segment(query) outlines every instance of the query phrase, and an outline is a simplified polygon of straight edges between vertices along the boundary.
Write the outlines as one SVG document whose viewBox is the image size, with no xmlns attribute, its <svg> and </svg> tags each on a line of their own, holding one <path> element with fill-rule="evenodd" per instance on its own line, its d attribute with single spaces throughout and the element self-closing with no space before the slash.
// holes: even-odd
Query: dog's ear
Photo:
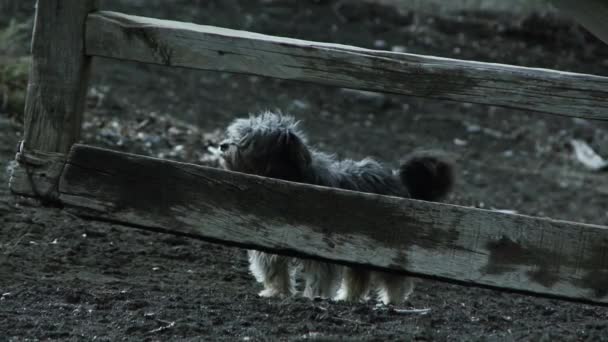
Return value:
<svg viewBox="0 0 608 342">
<path fill-rule="evenodd" d="M 304 141 L 294 132 L 290 130 L 286 130 L 281 136 L 280 140 L 286 154 L 287 159 L 297 167 L 298 169 L 303 170 L 309 167 L 311 163 L 311 154 L 309 150 Z"/>
</svg>

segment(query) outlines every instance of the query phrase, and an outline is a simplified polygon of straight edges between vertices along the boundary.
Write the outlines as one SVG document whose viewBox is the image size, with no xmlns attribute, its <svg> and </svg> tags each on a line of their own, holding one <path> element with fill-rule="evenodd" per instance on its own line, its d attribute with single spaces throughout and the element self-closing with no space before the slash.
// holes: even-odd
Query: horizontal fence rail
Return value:
<svg viewBox="0 0 608 342">
<path fill-rule="evenodd" d="M 608 304 L 608 228 L 591 225 L 509 214 L 445 204 L 426 202 L 288 182 L 205 167 L 106 150 L 84 145 L 74 145 L 69 155 L 37 152 L 21 152 L 16 156 L 19 163 L 11 178 L 11 190 L 19 195 L 45 197 L 84 217 L 114 222 L 146 229 L 184 235 L 240 247 L 253 248 L 288 255 L 317 258 L 350 265 L 357 265 L 480 286 L 484 286 L 594 303 Z"/>
<path fill-rule="evenodd" d="M 373 91 L 500 106 L 582 118 L 608 120 L 608 77 L 506 65 L 373 50 L 343 45 L 322 43 L 264 35 L 243 31 L 128 15 L 114 12 L 100 11 L 89 15 L 86 24 L 86 54 L 91 55 L 180 67 L 248 74 Z"/>
</svg>

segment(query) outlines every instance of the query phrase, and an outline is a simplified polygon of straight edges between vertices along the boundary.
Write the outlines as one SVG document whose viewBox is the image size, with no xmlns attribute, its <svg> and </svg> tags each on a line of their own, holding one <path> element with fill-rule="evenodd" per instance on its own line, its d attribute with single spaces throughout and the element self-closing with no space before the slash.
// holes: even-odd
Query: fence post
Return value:
<svg viewBox="0 0 608 342">
<path fill-rule="evenodd" d="M 72 145 L 79 139 L 89 76 L 91 57 L 85 56 L 85 24 L 88 13 L 98 8 L 98 0 L 38 0 L 31 50 L 33 56 L 28 85 L 25 112 L 24 147 L 41 151 L 67 153 Z"/>
</svg>

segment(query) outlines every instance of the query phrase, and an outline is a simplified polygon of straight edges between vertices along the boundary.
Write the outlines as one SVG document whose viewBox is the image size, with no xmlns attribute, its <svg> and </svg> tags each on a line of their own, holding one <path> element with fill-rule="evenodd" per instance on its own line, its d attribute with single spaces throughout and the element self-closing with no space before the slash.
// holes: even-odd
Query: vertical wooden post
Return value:
<svg viewBox="0 0 608 342">
<path fill-rule="evenodd" d="M 79 139 L 87 89 L 91 58 L 85 55 L 85 25 L 87 14 L 98 7 L 98 0 L 38 0 L 37 6 L 33 38 L 31 46 L 33 57 L 28 86 L 25 113 L 24 147 L 41 151 L 67 153 L 71 145 Z"/>
</svg>

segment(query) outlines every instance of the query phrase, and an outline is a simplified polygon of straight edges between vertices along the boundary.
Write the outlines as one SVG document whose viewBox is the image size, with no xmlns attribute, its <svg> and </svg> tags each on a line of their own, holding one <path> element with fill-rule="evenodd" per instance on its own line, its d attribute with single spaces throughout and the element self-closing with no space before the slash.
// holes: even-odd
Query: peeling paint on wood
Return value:
<svg viewBox="0 0 608 342">
<path fill-rule="evenodd" d="M 539 283 L 546 287 L 552 287 L 559 279 L 558 275 L 560 270 L 560 265 L 556 263 L 559 256 L 552 252 L 548 252 L 541 248 L 535 250 L 525 249 L 521 244 L 503 236 L 500 240 L 488 242 L 487 248 L 490 253 L 490 259 L 488 264 L 483 270 L 489 274 L 502 274 L 516 270 L 520 266 L 532 266 L 534 269 L 526 272 L 531 281 Z"/>
</svg>

